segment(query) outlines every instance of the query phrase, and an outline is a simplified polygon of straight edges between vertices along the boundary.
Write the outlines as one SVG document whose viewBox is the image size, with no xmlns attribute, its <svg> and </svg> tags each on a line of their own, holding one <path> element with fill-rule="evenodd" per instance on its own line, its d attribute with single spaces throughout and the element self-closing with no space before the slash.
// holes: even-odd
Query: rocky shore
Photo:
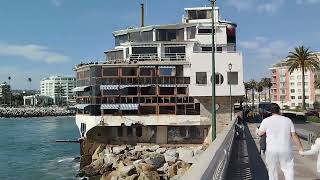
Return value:
<svg viewBox="0 0 320 180">
<path fill-rule="evenodd" d="M 95 151 L 92 157 L 92 163 L 82 168 L 79 172 L 78 176 L 80 179 L 109 180 L 176 180 L 183 176 L 186 171 L 187 171 L 197 158 L 207 147 L 202 145 L 197 145 L 185 147 L 162 147 L 158 145 L 130 145 L 112 146 L 100 145 Z"/>
<path fill-rule="evenodd" d="M 22 117 L 26 118 L 27 117 L 35 117 L 54 116 L 65 116 L 74 115 L 74 113 L 73 113 L 66 108 L 58 107 L 25 107 L 23 108 L 0 108 L 0 117 L 11 118 Z"/>
</svg>

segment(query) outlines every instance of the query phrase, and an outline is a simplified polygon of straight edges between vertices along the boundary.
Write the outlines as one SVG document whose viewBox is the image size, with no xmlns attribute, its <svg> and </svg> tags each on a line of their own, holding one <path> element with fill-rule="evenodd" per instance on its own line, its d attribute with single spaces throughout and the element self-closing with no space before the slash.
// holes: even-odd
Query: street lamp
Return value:
<svg viewBox="0 0 320 180">
<path fill-rule="evenodd" d="M 233 110 L 232 99 L 232 93 L 231 89 L 232 91 L 231 86 L 231 77 L 230 79 L 232 67 L 232 63 L 231 62 L 228 64 L 229 74 L 228 78 L 229 80 L 230 94 L 229 93 L 230 97 L 230 119 L 232 122 L 232 114 Z"/>
<path fill-rule="evenodd" d="M 215 94 L 216 96 L 215 89 L 216 82 L 215 75 L 215 41 L 214 37 L 215 31 L 214 19 L 215 11 L 214 13 L 215 5 L 216 0 L 210 0 L 211 4 L 212 11 L 211 9 L 212 15 L 212 26 L 211 24 L 212 34 L 212 72 L 212 109 L 211 108 L 212 115 L 212 120 L 211 124 L 212 132 L 212 140 L 213 142 L 216 138 L 216 103 Z"/>
</svg>

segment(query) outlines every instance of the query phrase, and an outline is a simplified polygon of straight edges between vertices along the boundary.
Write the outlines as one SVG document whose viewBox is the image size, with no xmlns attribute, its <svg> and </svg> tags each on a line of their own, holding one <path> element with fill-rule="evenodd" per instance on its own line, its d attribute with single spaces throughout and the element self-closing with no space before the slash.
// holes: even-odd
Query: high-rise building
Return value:
<svg viewBox="0 0 320 180">
<path fill-rule="evenodd" d="M 71 103 L 74 102 L 75 96 L 74 97 L 74 92 L 72 91 L 76 86 L 76 81 L 75 77 L 52 76 L 51 76 L 49 77 L 41 80 L 41 95 L 46 96 L 48 96 L 52 98 L 54 102 L 54 104 L 62 105 L 66 105 Z"/>
<path fill-rule="evenodd" d="M 0 86 L 0 104 L 2 104 L 9 105 L 10 101 L 11 92 L 11 88 L 10 85 L 5 82 L 3 83 L 1 83 Z"/>
<path fill-rule="evenodd" d="M 271 97 L 273 102 L 277 103 L 280 107 L 293 109 L 297 107 L 302 107 L 302 74 L 301 70 L 295 70 L 290 75 L 289 71 L 289 67 L 286 63 L 286 59 L 282 60 L 271 68 L 270 69 L 272 73 L 272 87 L 271 91 L 272 95 Z M 314 72 L 310 71 L 305 71 L 305 85 L 304 83 L 305 91 L 305 99 L 307 108 L 313 108 L 316 98 L 317 94 L 315 88 L 314 83 L 319 73 L 318 71 Z M 317 53 L 319 57 L 320 57 L 320 53 Z"/>
</svg>

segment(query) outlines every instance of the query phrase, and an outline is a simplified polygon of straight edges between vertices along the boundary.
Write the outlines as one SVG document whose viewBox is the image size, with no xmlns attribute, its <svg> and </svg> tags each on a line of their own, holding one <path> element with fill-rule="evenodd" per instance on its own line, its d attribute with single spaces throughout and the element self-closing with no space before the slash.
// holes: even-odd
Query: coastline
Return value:
<svg viewBox="0 0 320 180">
<path fill-rule="evenodd" d="M 40 117 L 45 117 L 64 116 L 74 116 L 75 114 L 76 113 L 72 111 L 65 107 L 22 107 L 18 108 L 0 108 L 0 118 L 21 118 Z"/>
</svg>

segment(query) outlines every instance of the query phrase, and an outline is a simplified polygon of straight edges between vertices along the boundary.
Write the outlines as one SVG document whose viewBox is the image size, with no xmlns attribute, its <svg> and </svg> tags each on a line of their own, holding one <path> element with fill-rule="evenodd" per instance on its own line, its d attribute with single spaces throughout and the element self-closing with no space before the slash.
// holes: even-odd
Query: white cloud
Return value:
<svg viewBox="0 0 320 180">
<path fill-rule="evenodd" d="M 260 2 L 262 1 L 260 0 L 228 0 L 227 3 L 229 5 L 235 8 L 239 11 L 253 9 L 257 10 L 258 12 L 262 12 L 273 13 L 279 10 L 284 4 L 286 0 L 268 0 Z"/>
<path fill-rule="evenodd" d="M 51 0 L 51 1 L 54 5 L 58 7 L 62 5 L 63 1 L 64 0 Z"/>
<path fill-rule="evenodd" d="M 296 0 L 297 4 L 313 4 L 320 3 L 320 0 L 297 0 L 297 2 Z"/>
<path fill-rule="evenodd" d="M 54 63 L 58 63 L 70 61 L 70 57 L 51 51 L 48 47 L 39 45 L 31 44 L 22 45 L 20 44 L 14 44 L 0 43 L 0 56 L 17 56 L 22 57 L 28 60 L 32 61 L 45 62 L 49 64 Z"/>
</svg>

